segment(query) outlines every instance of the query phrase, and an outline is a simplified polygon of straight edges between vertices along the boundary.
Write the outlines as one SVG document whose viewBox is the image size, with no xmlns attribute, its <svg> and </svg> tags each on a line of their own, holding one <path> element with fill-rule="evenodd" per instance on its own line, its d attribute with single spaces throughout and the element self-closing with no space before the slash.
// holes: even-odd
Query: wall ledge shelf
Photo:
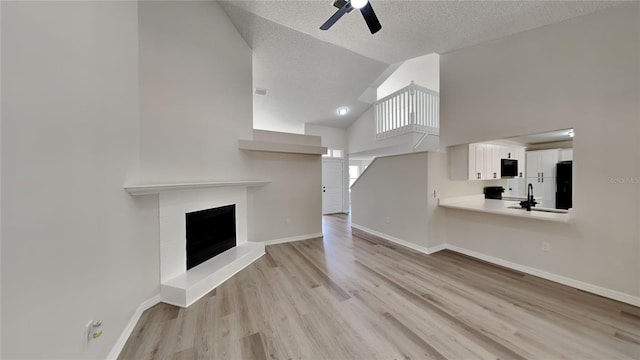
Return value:
<svg viewBox="0 0 640 360">
<path fill-rule="evenodd" d="M 271 180 L 265 179 L 259 179 L 257 180 L 239 180 L 217 181 L 193 182 L 154 184 L 128 184 L 123 186 L 126 191 L 133 195 L 142 195 L 157 194 L 168 191 L 187 190 L 217 187 L 240 186 L 250 187 L 255 186 L 262 186 L 271 182 Z"/>
<path fill-rule="evenodd" d="M 318 155 L 322 155 L 327 152 L 327 148 L 322 146 L 308 145 L 285 143 L 281 143 L 256 140 L 246 140 L 240 139 L 238 142 L 238 147 L 242 150 L 267 152 L 286 153 L 299 154 Z"/>
</svg>

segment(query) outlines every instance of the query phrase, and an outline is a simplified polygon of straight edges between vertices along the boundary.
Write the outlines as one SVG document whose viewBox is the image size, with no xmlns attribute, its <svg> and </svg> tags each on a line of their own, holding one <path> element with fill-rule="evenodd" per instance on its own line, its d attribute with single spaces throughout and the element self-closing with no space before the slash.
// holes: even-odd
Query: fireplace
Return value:
<svg viewBox="0 0 640 360">
<path fill-rule="evenodd" d="M 236 231 L 235 204 L 187 213 L 186 214 L 186 266 L 188 270 L 236 246 Z"/>
<path fill-rule="evenodd" d="M 187 307 L 264 254 L 264 244 L 247 242 L 247 191 L 245 186 L 216 186 L 175 191 L 163 191 L 159 193 L 160 281 L 160 295 L 163 302 L 183 307 Z M 228 241 L 226 246 L 217 244 L 209 247 L 206 242 L 191 244 L 192 234 L 187 234 L 195 224 L 194 233 L 201 237 L 207 238 L 213 233 Z M 191 251 L 195 247 L 199 247 L 204 256 L 192 255 Z M 213 225 L 220 222 L 226 226 L 222 230 Z"/>
</svg>

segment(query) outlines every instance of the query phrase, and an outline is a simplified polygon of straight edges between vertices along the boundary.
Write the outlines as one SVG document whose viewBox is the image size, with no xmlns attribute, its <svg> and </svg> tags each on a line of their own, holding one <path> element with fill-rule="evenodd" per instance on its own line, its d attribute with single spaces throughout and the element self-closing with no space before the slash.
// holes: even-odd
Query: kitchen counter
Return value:
<svg viewBox="0 0 640 360">
<path fill-rule="evenodd" d="M 484 195 L 475 195 L 471 196 L 440 199 L 438 205 L 447 208 L 464 210 L 487 213 L 499 215 L 510 216 L 546 221 L 562 222 L 567 223 L 571 222 L 570 211 L 562 212 L 562 210 L 550 209 L 545 209 L 552 211 L 559 211 L 562 213 L 539 211 L 527 211 L 523 209 L 509 207 L 520 207 L 518 201 L 485 199 Z M 537 208 L 543 210 L 546 208 Z"/>
</svg>

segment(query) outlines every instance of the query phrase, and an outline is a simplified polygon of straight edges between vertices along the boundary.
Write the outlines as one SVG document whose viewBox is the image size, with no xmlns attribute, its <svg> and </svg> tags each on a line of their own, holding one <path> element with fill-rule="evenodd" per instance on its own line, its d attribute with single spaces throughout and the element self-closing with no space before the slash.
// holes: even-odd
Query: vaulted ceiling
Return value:
<svg viewBox="0 0 640 360">
<path fill-rule="evenodd" d="M 289 1 L 258 0 L 254 1 L 226 1 L 221 3 L 233 23 L 253 50 L 254 74 L 254 87 L 268 89 L 267 96 L 254 96 L 254 127 L 282 131 L 302 132 L 304 122 L 346 128 L 371 105 L 357 100 L 372 84 L 381 82 L 380 78 L 389 66 L 419 56 L 432 53 L 444 53 L 618 5 L 620 1 L 393 1 L 370 0 L 383 27 L 377 34 L 371 35 L 361 15 L 356 11 L 346 15 L 327 31 L 319 31 L 319 26 L 337 10 L 329 0 Z M 341 118 L 335 111 L 339 106 L 348 106 L 351 111 Z"/>
</svg>

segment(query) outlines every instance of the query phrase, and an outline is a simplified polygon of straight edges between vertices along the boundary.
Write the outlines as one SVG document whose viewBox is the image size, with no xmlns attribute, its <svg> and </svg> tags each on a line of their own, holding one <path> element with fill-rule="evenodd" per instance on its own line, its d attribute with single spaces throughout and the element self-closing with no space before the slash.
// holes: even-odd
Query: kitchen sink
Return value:
<svg viewBox="0 0 640 360">
<path fill-rule="evenodd" d="M 570 211 L 567 210 L 559 209 L 541 208 L 537 208 L 533 207 L 532 206 L 531 211 L 546 212 L 551 213 L 566 214 Z M 526 211 L 526 209 L 521 207 L 522 206 L 510 206 L 507 208 L 512 209 L 517 209 Z"/>
</svg>

